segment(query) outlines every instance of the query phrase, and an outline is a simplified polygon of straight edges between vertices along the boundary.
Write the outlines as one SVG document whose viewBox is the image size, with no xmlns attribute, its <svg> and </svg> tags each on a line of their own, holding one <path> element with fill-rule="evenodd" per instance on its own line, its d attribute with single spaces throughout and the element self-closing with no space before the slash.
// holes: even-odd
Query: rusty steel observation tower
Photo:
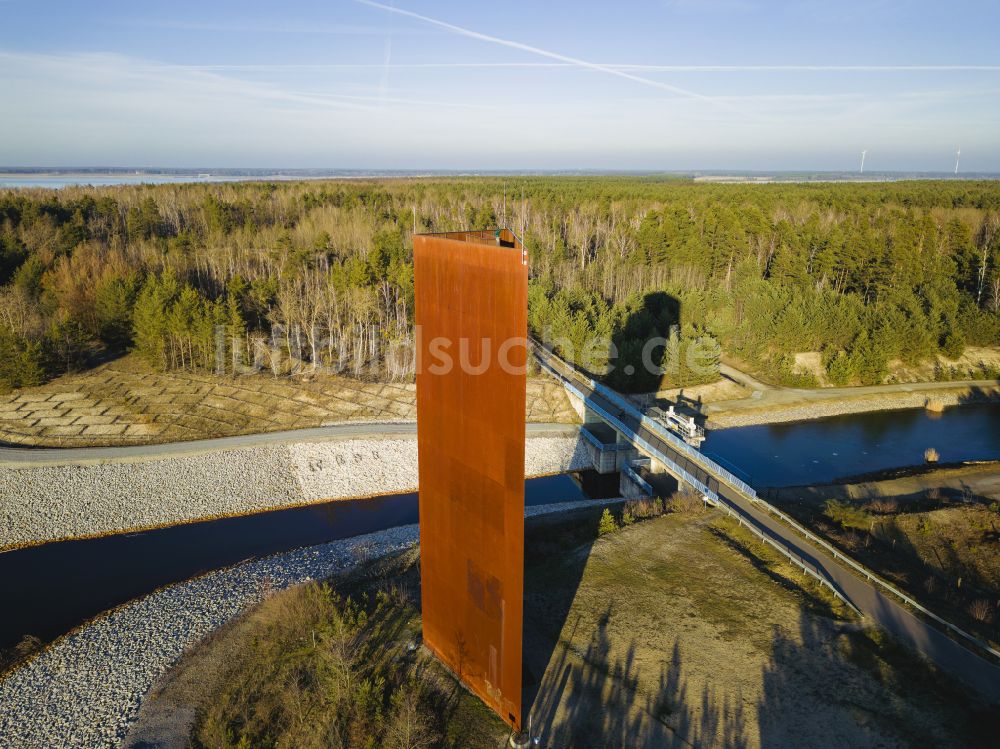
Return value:
<svg viewBox="0 0 1000 749">
<path fill-rule="evenodd" d="M 524 478 L 527 306 L 527 257 L 520 241 L 510 230 L 414 235 L 414 256 L 422 612 L 424 642 L 460 679 L 515 730 L 522 731 L 522 652 L 524 552 Z"/>
</svg>

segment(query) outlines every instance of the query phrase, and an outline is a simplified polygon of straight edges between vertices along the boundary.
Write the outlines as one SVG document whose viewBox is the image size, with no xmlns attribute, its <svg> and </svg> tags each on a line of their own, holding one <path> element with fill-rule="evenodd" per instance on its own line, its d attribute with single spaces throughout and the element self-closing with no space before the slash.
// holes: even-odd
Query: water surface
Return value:
<svg viewBox="0 0 1000 749">
<path fill-rule="evenodd" d="M 418 522 L 417 493 L 406 493 L 367 499 L 339 500 L 310 506 L 263 512 L 252 515 L 192 523 L 148 531 L 72 541 L 54 542 L 0 554 L 0 596 L 5 612 L 0 618 L 0 649 L 10 648 L 27 633 L 48 641 L 102 612 L 168 584 L 249 559 Z M 525 504 L 530 506 L 617 495 L 617 481 L 612 488 L 592 472 L 537 477 L 525 481 Z"/>
<path fill-rule="evenodd" d="M 210 175 L 205 176 L 173 174 L 114 174 L 84 173 L 82 174 L 26 174 L 20 175 L 0 174 L 0 188 L 32 188 L 59 189 L 70 186 L 82 186 L 101 187 L 123 185 L 138 185 L 177 184 L 205 182 L 279 181 L 309 179 L 309 177 L 294 177 L 279 175 L 244 176 L 226 175 Z"/>
<path fill-rule="evenodd" d="M 941 463 L 1000 459 L 1000 404 L 980 404 L 948 408 L 939 415 L 920 409 L 896 410 L 837 416 L 802 422 L 751 426 L 709 431 L 702 450 L 756 486 L 782 486 L 824 483 L 844 477 L 924 463 L 924 450 L 932 447 L 938 451 Z"/>
</svg>

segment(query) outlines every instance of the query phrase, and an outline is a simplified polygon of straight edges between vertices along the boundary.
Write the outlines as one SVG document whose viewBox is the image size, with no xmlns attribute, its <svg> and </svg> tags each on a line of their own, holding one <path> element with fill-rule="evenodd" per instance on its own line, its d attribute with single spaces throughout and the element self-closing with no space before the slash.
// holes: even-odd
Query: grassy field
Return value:
<svg viewBox="0 0 1000 749">
<path fill-rule="evenodd" d="M 414 384 L 370 382 L 335 375 L 315 375 L 292 378 L 256 374 L 234 377 L 185 372 L 157 373 L 135 355 L 129 355 L 81 374 L 62 376 L 42 386 L 0 395 L 0 443 L 34 446 L 71 446 L 157 443 L 314 427 L 335 423 L 374 421 L 403 421 L 416 419 Z M 526 418 L 531 422 L 570 423 L 578 420 L 561 386 L 550 378 L 530 377 L 528 385 Z"/>
<path fill-rule="evenodd" d="M 951 747 L 990 746 L 998 726 L 996 716 L 957 685 L 875 631 L 867 629 L 822 590 L 718 514 L 675 513 L 635 523 L 611 533 L 598 535 L 599 514 L 586 511 L 528 521 L 526 549 L 525 682 L 533 729 L 545 747 L 789 747 Z M 264 608 L 231 625 L 196 650 L 170 674 L 153 703 L 165 722 L 197 727 L 194 733 L 203 746 L 216 746 L 206 728 L 247 712 L 246 703 L 232 700 L 233 690 L 245 683 L 246 644 L 268 634 L 262 623 L 275 618 Z M 430 697 L 432 746 L 502 746 L 504 727 L 450 681 L 450 677 L 421 656 L 412 661 Z M 337 582 L 336 589 L 389 601 L 394 609 L 392 635 L 382 642 L 386 654 L 399 654 L 419 630 L 419 575 L 411 555 L 388 569 L 365 572 L 362 578 Z M 260 669 L 269 674 L 285 655 L 272 648 Z M 294 591 L 273 597 L 275 601 L 303 595 Z M 232 710 L 226 719 L 220 705 Z"/>
<path fill-rule="evenodd" d="M 243 749 L 260 746 L 315 747 L 388 747 L 406 749 L 429 747 L 465 747 L 485 749 L 504 745 L 510 730 L 423 649 L 413 649 L 420 636 L 418 565 L 415 551 L 365 566 L 355 574 L 335 581 L 333 590 L 315 582 L 268 595 L 263 602 L 198 645 L 160 683 L 144 706 L 138 729 L 131 735 L 128 747 Z"/>
</svg>

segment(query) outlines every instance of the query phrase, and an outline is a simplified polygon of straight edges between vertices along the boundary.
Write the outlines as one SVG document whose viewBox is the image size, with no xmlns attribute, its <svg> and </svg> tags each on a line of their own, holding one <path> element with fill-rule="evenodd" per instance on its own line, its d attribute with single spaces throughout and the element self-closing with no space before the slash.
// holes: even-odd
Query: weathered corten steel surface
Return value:
<svg viewBox="0 0 1000 749">
<path fill-rule="evenodd" d="M 508 230 L 497 241 L 492 231 L 414 236 L 415 320 L 417 327 L 417 406 L 423 635 L 426 645 L 509 724 L 521 729 L 526 361 L 527 271 L 520 244 Z M 445 366 L 445 356 L 450 357 L 453 366 Z"/>
</svg>

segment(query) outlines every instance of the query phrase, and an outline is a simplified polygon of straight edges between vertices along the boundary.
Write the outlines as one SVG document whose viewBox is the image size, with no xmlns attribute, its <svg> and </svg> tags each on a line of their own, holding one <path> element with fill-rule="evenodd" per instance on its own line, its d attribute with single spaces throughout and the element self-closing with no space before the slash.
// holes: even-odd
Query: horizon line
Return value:
<svg viewBox="0 0 1000 749">
<path fill-rule="evenodd" d="M 0 174 L 29 173 L 70 173 L 74 170 L 98 174 L 103 172 L 109 174 L 131 172 L 139 174 L 160 172 L 167 173 L 202 174 L 214 170 L 220 172 L 249 172 L 279 176 L 283 173 L 317 173 L 356 172 L 409 174 L 413 173 L 462 174 L 476 172 L 515 176 L 520 175 L 530 176 L 541 174 L 582 173 L 607 175 L 664 174 L 684 175 L 689 174 L 832 174 L 861 174 L 857 169 L 814 168 L 807 167 L 766 169 L 762 168 L 629 168 L 607 167 L 521 167 L 517 168 L 481 167 L 309 167 L 283 166 L 260 167 L 252 166 L 204 166 L 110 165 L 106 164 L 78 165 L 0 165 Z M 951 169 L 898 168 L 894 169 L 872 170 L 869 174 L 941 174 L 956 177 Z M 970 171 L 956 175 L 1000 175 L 1000 171 Z"/>
</svg>

